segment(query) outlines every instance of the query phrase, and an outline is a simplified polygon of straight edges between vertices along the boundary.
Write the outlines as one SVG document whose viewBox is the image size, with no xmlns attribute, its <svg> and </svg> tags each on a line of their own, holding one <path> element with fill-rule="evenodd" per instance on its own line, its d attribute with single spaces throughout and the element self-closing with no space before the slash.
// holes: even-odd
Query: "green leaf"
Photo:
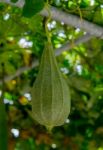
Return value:
<svg viewBox="0 0 103 150">
<path fill-rule="evenodd" d="M 39 12 L 43 9 L 44 5 L 44 0 L 38 0 L 40 1 L 36 0 L 26 0 L 25 2 L 25 6 L 24 4 L 22 15 L 26 17 L 31 17 Z"/>
<path fill-rule="evenodd" d="M 11 0 L 11 2 L 15 3 L 19 0 Z"/>
<path fill-rule="evenodd" d="M 33 139 L 31 138 L 27 139 L 29 140 L 22 140 L 16 144 L 16 149 L 19 150 L 32 150 L 36 149 L 36 145 Z"/>
<path fill-rule="evenodd" d="M 81 0 L 80 6 L 81 8 L 85 8 L 89 6 L 89 0 L 83 0 L 82 2 Z"/>
<path fill-rule="evenodd" d="M 100 25 L 103 25 L 103 14 L 102 9 L 98 8 L 95 12 L 93 20 L 95 24 L 96 23 Z"/>
<path fill-rule="evenodd" d="M 70 85 L 76 89 L 84 92 L 88 93 L 92 92 L 89 90 L 92 88 L 90 80 L 87 80 L 83 78 L 78 76 L 79 77 L 75 76 L 71 76 L 73 77 L 69 77 L 68 81 L 69 85 Z M 75 83 L 75 84 L 74 85 L 74 83 Z"/>
</svg>

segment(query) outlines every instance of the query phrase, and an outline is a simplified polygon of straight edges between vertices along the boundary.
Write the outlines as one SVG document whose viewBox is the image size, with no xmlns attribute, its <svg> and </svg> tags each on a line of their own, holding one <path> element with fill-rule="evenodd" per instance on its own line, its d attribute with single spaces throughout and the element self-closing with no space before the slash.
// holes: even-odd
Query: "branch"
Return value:
<svg viewBox="0 0 103 150">
<path fill-rule="evenodd" d="M 55 52 L 56 56 L 60 55 L 62 52 L 67 51 L 74 47 L 80 45 L 78 44 L 84 43 L 91 39 L 93 36 L 89 34 L 85 34 L 87 35 L 84 35 L 76 40 L 72 43 L 66 42 L 68 43 L 66 43 L 61 47 L 55 50 Z"/>
<path fill-rule="evenodd" d="M 74 27 L 79 28 L 84 30 L 92 35 L 102 38 L 103 38 L 103 27 L 101 27 L 88 21 L 84 19 L 81 20 L 80 18 L 74 15 L 64 12 L 63 11 L 58 9 L 59 8 L 52 7 L 50 8 L 51 14 L 52 19 L 56 20 L 60 22 L 64 22 L 65 24 L 70 25 Z M 0 2 L 6 3 L 8 4 L 22 8 L 25 2 L 23 1 L 25 0 L 17 0 L 19 1 L 15 4 L 10 2 L 10 0 L 0 0 Z M 45 7 L 40 13 L 43 16 L 49 16 L 48 12 Z"/>
<path fill-rule="evenodd" d="M 87 41 L 92 38 L 92 35 L 88 34 L 85 35 L 74 41 L 74 43 L 69 43 L 69 42 L 65 44 L 61 47 L 57 49 L 55 49 L 55 54 L 56 56 L 60 55 L 63 51 L 67 51 L 76 46 Z M 6 76 L 4 80 L 5 80 L 5 82 L 9 81 L 15 78 L 16 77 L 20 76 L 23 72 L 28 71 L 33 68 L 39 65 L 39 61 L 37 60 L 35 60 L 32 64 L 31 66 L 22 67 L 17 70 L 15 74 L 8 76 Z M 2 83 L 0 80 L 0 85 Z"/>
<path fill-rule="evenodd" d="M 0 2 L 1 2 L 12 5 L 12 6 L 16 6 L 20 8 L 22 8 L 24 6 L 25 2 L 25 0 L 18 0 L 18 2 L 14 3 L 11 2 L 11 0 L 0 0 Z"/>
<path fill-rule="evenodd" d="M 88 21 L 84 19 L 80 20 L 82 19 L 77 16 L 64 12 L 54 7 L 51 7 L 51 18 L 58 21 L 63 22 L 68 25 L 70 25 L 74 27 L 79 28 L 84 30 L 92 35 L 102 38 L 103 38 L 103 27 L 101 27 Z M 48 13 L 46 9 L 44 9 L 39 13 L 44 16 L 48 16 Z"/>
</svg>

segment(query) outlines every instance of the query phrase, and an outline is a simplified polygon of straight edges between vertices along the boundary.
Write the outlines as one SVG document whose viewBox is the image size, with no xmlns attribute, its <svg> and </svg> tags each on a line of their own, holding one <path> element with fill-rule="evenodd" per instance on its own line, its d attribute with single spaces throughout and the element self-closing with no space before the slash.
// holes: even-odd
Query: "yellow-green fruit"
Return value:
<svg viewBox="0 0 103 150">
<path fill-rule="evenodd" d="M 52 46 L 48 44 L 43 52 L 43 56 L 42 54 L 40 69 L 36 80 L 31 92 L 32 96 L 32 108 L 33 118 L 39 123 L 45 126 L 49 129 L 53 128 L 54 126 L 58 126 L 63 125 L 68 116 L 70 111 L 70 92 L 68 86 L 62 76 L 59 70 L 57 65 L 56 58 L 55 58 Z"/>
</svg>

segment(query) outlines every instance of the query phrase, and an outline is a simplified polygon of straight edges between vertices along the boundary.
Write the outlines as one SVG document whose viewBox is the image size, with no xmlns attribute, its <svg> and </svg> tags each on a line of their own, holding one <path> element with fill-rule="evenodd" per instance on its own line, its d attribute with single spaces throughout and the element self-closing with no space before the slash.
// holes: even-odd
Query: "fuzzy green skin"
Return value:
<svg viewBox="0 0 103 150">
<path fill-rule="evenodd" d="M 37 78 L 31 92 L 32 96 L 32 106 L 33 118 L 39 123 L 45 126 L 50 129 L 54 127 L 54 126 L 58 126 L 63 125 L 70 112 L 70 93 L 69 88 L 62 76 L 59 70 L 57 65 L 56 58 L 55 58 L 52 46 L 48 45 L 44 51 L 42 56 L 40 68 Z"/>
</svg>

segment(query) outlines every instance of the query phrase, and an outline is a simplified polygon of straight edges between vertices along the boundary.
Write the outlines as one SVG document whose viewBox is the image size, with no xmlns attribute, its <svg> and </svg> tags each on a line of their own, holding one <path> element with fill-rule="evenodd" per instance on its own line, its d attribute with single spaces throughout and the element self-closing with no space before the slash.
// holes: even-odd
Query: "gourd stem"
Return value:
<svg viewBox="0 0 103 150">
<path fill-rule="evenodd" d="M 49 134 L 52 134 L 52 128 L 54 127 L 50 126 L 46 126 L 47 130 Z"/>
<path fill-rule="evenodd" d="M 51 39 L 50 34 L 48 30 L 48 24 L 51 19 L 51 15 L 50 8 L 49 1 L 47 0 L 46 4 L 46 8 L 48 12 L 49 16 L 46 21 L 45 25 L 45 29 L 47 38 L 49 44 L 51 45 Z"/>
</svg>

